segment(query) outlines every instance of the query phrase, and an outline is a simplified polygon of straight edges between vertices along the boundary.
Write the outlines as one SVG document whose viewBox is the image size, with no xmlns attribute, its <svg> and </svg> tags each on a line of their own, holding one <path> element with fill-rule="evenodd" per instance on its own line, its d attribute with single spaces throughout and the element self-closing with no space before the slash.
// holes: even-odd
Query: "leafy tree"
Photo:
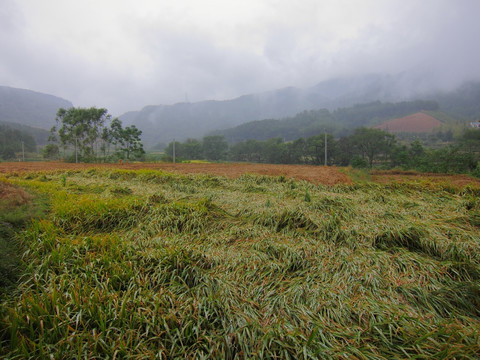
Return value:
<svg viewBox="0 0 480 360">
<path fill-rule="evenodd" d="M 181 161 L 185 159 L 187 159 L 186 154 L 184 150 L 184 144 L 178 141 L 174 141 L 176 142 L 171 142 L 165 147 L 164 151 L 165 155 L 163 157 L 164 161 L 173 161 L 173 148 L 175 144 L 175 157 L 176 161 Z M 200 152 L 200 156 L 202 156 L 202 149 Z"/>
<path fill-rule="evenodd" d="M 394 167 L 399 167 L 408 168 L 410 160 L 409 151 L 408 147 L 406 145 L 402 145 L 400 146 L 394 146 L 391 152 L 391 166 Z"/>
<path fill-rule="evenodd" d="M 478 129 L 467 129 L 469 130 L 465 130 L 461 137 L 460 142 L 460 146 L 466 151 L 477 155 L 477 158 L 480 154 L 480 130 Z"/>
<path fill-rule="evenodd" d="M 410 157 L 420 157 L 424 155 L 425 151 L 421 143 L 418 139 L 415 139 L 410 145 L 409 153 Z"/>
<path fill-rule="evenodd" d="M 207 136 L 203 138 L 203 153 L 206 159 L 215 161 L 227 158 L 226 157 L 227 152 L 228 148 L 228 145 L 223 136 L 216 135 L 212 136 Z"/>
<path fill-rule="evenodd" d="M 84 161 L 91 161 L 98 158 L 98 149 L 102 150 L 104 159 L 110 151 L 110 146 L 114 145 L 117 155 L 123 158 L 130 159 L 132 155 L 137 158 L 144 154 L 143 146 L 140 140 L 140 136 L 142 132 L 133 125 L 123 128 L 121 121 L 117 118 L 112 120 L 106 109 L 92 107 L 90 108 L 74 108 L 66 109 L 60 108 L 57 113 L 56 119 L 57 125 L 51 129 L 51 136 L 50 140 L 57 141 L 57 134 L 61 146 L 65 149 L 71 145 L 74 149 L 76 158 L 78 157 Z M 107 122 L 111 120 L 110 127 L 107 126 Z"/>
<path fill-rule="evenodd" d="M 43 157 L 46 159 L 54 160 L 58 160 L 60 157 L 60 150 L 57 144 L 49 144 L 47 145 L 46 145 L 43 151 Z"/>
<path fill-rule="evenodd" d="M 305 152 L 306 146 L 306 141 L 304 138 L 300 138 L 290 143 L 287 149 L 287 163 L 292 164 L 299 164 L 304 163 Z"/>
<path fill-rule="evenodd" d="M 52 128 L 52 133 L 56 132 L 58 126 L 58 135 L 61 145 L 65 148 L 69 145 L 73 145 L 76 154 L 85 160 L 92 160 L 96 155 L 95 146 L 102 133 L 105 122 L 111 118 L 106 109 L 102 108 L 98 109 L 94 107 L 89 108 L 70 108 L 68 109 L 60 108 L 57 112 L 56 118 L 57 126 Z"/>
<path fill-rule="evenodd" d="M 368 167 L 368 163 L 365 158 L 359 155 L 354 155 L 351 160 L 350 162 L 352 167 L 357 168 L 364 168 Z"/>
<path fill-rule="evenodd" d="M 117 117 L 111 122 L 109 131 L 105 131 L 105 138 L 113 143 L 116 149 L 117 153 L 121 158 L 125 159 L 130 160 L 131 156 L 138 158 L 142 157 L 145 153 L 140 137 L 143 132 L 133 125 L 123 128 L 122 123 Z"/>
<path fill-rule="evenodd" d="M 325 165 L 325 134 L 308 137 L 306 141 L 306 149 L 305 158 L 306 162 L 315 165 Z M 334 159 L 335 158 L 331 156 L 335 154 L 335 148 L 336 142 L 332 134 L 327 134 L 327 160 L 329 164 L 332 164 Z"/>
<path fill-rule="evenodd" d="M 354 154 L 353 148 L 351 142 L 350 137 L 345 136 L 338 140 L 335 144 L 335 150 L 330 158 L 331 158 L 333 163 L 340 166 L 348 166 L 353 158 Z"/>
<path fill-rule="evenodd" d="M 382 154 L 385 158 L 389 157 L 391 151 L 395 142 L 395 136 L 379 129 L 362 127 L 355 130 L 354 134 L 350 136 L 351 143 L 361 156 L 367 159 L 370 169 L 373 165 L 374 161 L 378 159 Z"/>
<path fill-rule="evenodd" d="M 131 154 L 136 158 L 142 157 L 145 153 L 140 138 L 142 131 L 138 129 L 134 124 L 125 128 L 122 132 L 122 140 L 121 145 L 122 143 L 121 149 L 126 155 L 126 159 L 130 159 Z"/>
<path fill-rule="evenodd" d="M 191 139 L 191 138 L 186 140 L 183 144 L 183 150 L 185 158 L 191 160 L 198 160 L 202 158 L 202 143 L 196 139 Z"/>
<path fill-rule="evenodd" d="M 261 142 L 251 139 L 241 142 L 235 144 L 230 147 L 230 154 L 231 160 L 235 161 L 250 162 L 261 162 L 262 158 L 261 149 Z"/>
<path fill-rule="evenodd" d="M 104 138 L 108 141 L 115 146 L 115 150 L 118 150 L 118 147 L 121 146 L 122 140 L 122 130 L 123 132 L 122 122 L 117 118 L 116 118 L 111 121 L 110 128 L 104 131 Z"/>
<path fill-rule="evenodd" d="M 425 158 L 418 170 L 424 171 L 448 173 L 466 173 L 470 172 L 476 168 L 477 163 L 474 158 L 473 154 L 461 150 L 460 146 L 449 146 L 435 150 L 426 151 Z"/>
</svg>

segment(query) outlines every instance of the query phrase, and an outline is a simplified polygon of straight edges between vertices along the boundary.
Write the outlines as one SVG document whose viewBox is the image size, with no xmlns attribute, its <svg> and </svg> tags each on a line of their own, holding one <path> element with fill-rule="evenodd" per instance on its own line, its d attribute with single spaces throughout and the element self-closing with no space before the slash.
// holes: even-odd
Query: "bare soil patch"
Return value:
<svg viewBox="0 0 480 360">
<path fill-rule="evenodd" d="M 400 118 L 395 119 L 388 121 L 374 127 L 387 131 L 392 132 L 402 132 L 417 133 L 428 132 L 442 125 L 442 122 L 427 114 L 423 112 L 419 112 L 414 114 Z"/>
</svg>

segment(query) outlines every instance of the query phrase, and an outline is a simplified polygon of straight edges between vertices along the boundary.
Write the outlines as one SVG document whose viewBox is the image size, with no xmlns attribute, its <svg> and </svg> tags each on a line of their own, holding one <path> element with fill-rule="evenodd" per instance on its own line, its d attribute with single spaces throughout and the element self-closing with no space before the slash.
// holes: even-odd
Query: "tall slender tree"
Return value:
<svg viewBox="0 0 480 360">
<path fill-rule="evenodd" d="M 113 144 L 120 157 L 129 159 L 134 153 L 136 158 L 144 154 L 143 146 L 140 139 L 141 131 L 132 125 L 123 129 L 121 121 L 117 118 L 111 120 L 111 116 L 106 109 L 92 107 L 90 108 L 72 108 L 66 109 L 60 108 L 57 113 L 56 120 L 57 125 L 51 129 L 51 136 L 49 140 L 53 141 L 57 141 L 57 137 L 64 150 L 69 146 L 73 147 L 76 159 L 78 158 L 83 161 L 91 161 L 99 158 L 99 147 L 103 154 L 103 158 L 106 159 L 110 149 L 110 145 Z M 107 125 L 110 120 L 110 126 Z"/>
</svg>

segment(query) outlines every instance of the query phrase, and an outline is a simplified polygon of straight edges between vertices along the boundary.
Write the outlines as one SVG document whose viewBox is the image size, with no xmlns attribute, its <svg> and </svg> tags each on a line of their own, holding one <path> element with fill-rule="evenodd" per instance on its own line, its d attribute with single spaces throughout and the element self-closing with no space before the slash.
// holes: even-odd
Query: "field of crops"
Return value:
<svg viewBox="0 0 480 360">
<path fill-rule="evenodd" d="M 0 358 L 93 358 L 104 359 L 201 358 L 236 359 L 253 358 L 306 359 L 479 358 L 480 354 L 480 187 L 473 182 L 467 186 L 424 179 L 388 183 L 359 182 L 324 185 L 282 175 L 275 176 L 244 174 L 234 178 L 209 174 L 182 174 L 154 170 L 96 168 L 54 170 L 38 172 L 4 172 L 2 181 L 23 188 L 34 197 L 47 199 L 48 213 L 32 222 L 18 237 L 22 255 L 22 277 L 0 299 Z"/>
</svg>

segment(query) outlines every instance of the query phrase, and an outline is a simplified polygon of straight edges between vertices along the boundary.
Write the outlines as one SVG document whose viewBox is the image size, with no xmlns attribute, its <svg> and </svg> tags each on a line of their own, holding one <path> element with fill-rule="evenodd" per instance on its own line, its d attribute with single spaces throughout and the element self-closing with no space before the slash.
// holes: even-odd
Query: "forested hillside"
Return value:
<svg viewBox="0 0 480 360">
<path fill-rule="evenodd" d="M 0 121 L 26 125 L 49 130 L 54 125 L 56 112 L 60 107 L 69 108 L 73 106 L 71 102 L 55 96 L 32 91 L 29 90 L 0 86 Z"/>
<path fill-rule="evenodd" d="M 319 110 L 305 111 L 294 116 L 280 120 L 270 119 L 246 123 L 233 128 L 215 132 L 211 134 L 224 136 L 228 142 L 233 143 L 251 139 L 259 141 L 274 138 L 281 138 L 288 141 L 320 134 L 326 130 L 337 137 L 348 135 L 356 128 L 363 126 L 373 126 L 392 118 L 405 116 L 419 111 L 426 110 L 436 111 L 440 106 L 434 101 L 415 100 L 415 101 L 395 103 L 383 103 L 379 101 L 338 109 L 332 112 L 326 109 Z"/>
<path fill-rule="evenodd" d="M 208 134 L 223 134 L 231 141 L 240 141 L 247 138 L 263 140 L 273 137 L 291 139 L 320 132 L 325 128 L 337 136 L 345 135 L 355 127 L 377 125 L 386 120 L 404 116 L 423 110 L 435 111 L 463 121 L 480 119 L 480 82 L 472 82 L 450 92 L 440 92 L 432 90 L 421 92 L 414 81 L 397 76 L 368 75 L 368 76 L 328 80 L 307 89 L 289 88 L 258 94 L 247 95 L 235 99 L 222 101 L 206 101 L 194 103 L 180 103 L 173 105 L 148 106 L 139 111 L 128 112 L 120 117 L 126 124 L 136 124 L 143 132 L 143 140 L 147 148 L 176 139 L 182 141 L 188 138 L 198 138 Z M 296 121 L 300 122 L 301 129 L 296 128 Z M 279 124 L 271 121 L 283 119 Z M 233 131 L 228 129 L 239 127 Z"/>
<path fill-rule="evenodd" d="M 469 120 L 476 120 L 480 119 L 480 82 L 469 82 L 464 84 L 454 91 L 437 94 L 434 98 L 439 102 L 443 111 L 453 116 Z"/>
<path fill-rule="evenodd" d="M 36 144 L 35 140 L 32 136 L 25 132 L 8 126 L 4 124 L 0 124 L 0 158 L 3 160 L 12 160 L 16 158 L 16 153 L 19 153 L 23 151 L 28 152 L 36 152 Z"/>
<path fill-rule="evenodd" d="M 160 143 L 167 143 L 175 139 L 182 141 L 191 138 L 198 138 L 210 134 L 222 134 L 231 142 L 249 139 L 264 140 L 277 137 L 289 140 L 321 133 L 325 129 L 336 136 L 348 135 L 355 128 L 363 126 L 375 126 L 386 120 L 408 115 L 422 110 L 435 111 L 434 117 L 442 121 L 438 116 L 465 122 L 480 119 L 480 82 L 470 82 L 451 92 L 431 92 L 423 94 L 423 100 L 418 100 L 420 93 L 408 93 L 405 89 L 415 90 L 415 84 L 400 77 L 371 75 L 362 77 L 337 79 L 322 82 L 312 87 L 304 89 L 290 87 L 263 93 L 242 96 L 231 100 L 217 101 L 188 102 L 171 105 L 146 106 L 140 111 L 130 111 L 119 118 L 127 125 L 135 125 L 143 132 L 142 141 L 148 149 Z M 72 104 L 68 101 L 54 96 L 31 91 L 0 86 L 0 121 L 26 125 L 49 130 L 54 123 L 56 111 L 60 108 L 71 108 Z M 38 144 L 44 144 L 46 138 L 44 134 L 29 132 L 35 138 Z"/>
<path fill-rule="evenodd" d="M 24 125 L 16 123 L 0 121 L 0 126 L 4 126 L 13 129 L 18 130 L 30 136 L 35 140 L 36 144 L 42 146 L 48 144 L 48 139 L 50 135 L 50 131 L 41 128 Z"/>
<path fill-rule="evenodd" d="M 304 111 L 327 109 L 331 111 L 340 108 L 349 107 L 359 103 L 366 103 L 379 101 L 394 102 L 408 99 L 413 100 L 419 97 L 419 93 L 414 93 L 417 89 L 414 81 L 401 75 L 397 76 L 370 74 L 371 75 L 343 78 L 337 78 L 321 82 L 314 86 L 302 89 L 291 87 L 258 94 L 252 94 L 225 101 L 206 101 L 194 103 L 182 103 L 170 105 L 147 106 L 140 111 L 127 113 L 119 117 L 126 123 L 137 125 L 144 133 L 143 139 L 147 147 L 163 142 L 169 142 L 174 138 L 180 140 L 195 137 L 200 137 L 212 131 L 221 130 L 240 125 L 252 121 L 267 119 L 280 119 L 293 116 Z M 425 99 L 431 98 L 425 94 Z"/>
</svg>

